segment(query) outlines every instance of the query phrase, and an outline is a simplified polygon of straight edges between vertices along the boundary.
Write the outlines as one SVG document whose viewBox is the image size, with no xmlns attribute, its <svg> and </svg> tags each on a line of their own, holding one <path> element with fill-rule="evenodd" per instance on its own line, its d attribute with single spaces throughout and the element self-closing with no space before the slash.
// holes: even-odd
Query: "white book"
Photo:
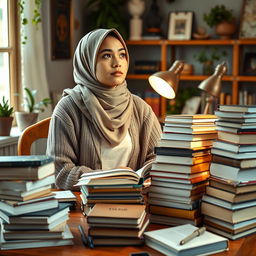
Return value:
<svg viewBox="0 0 256 256">
<path fill-rule="evenodd" d="M 207 255 L 215 253 L 222 251 L 228 250 L 228 239 L 222 237 L 213 233 L 206 231 L 201 235 L 196 237 L 183 245 L 180 245 L 180 241 L 195 231 L 198 228 L 190 224 L 186 224 L 179 226 L 146 232 L 144 233 L 146 245 L 166 255 L 172 256 L 193 255 Z"/>
<path fill-rule="evenodd" d="M 219 148 L 215 148 L 215 147 L 211 149 L 211 153 L 214 154 L 227 157 L 229 158 L 238 159 L 251 159 L 256 158 L 256 151 L 252 152 L 244 152 L 238 153 L 227 151 Z"/>
<path fill-rule="evenodd" d="M 227 166 L 229 165 L 224 165 L 217 163 L 212 163 L 210 167 L 210 174 L 224 179 L 231 180 L 238 183 L 248 182 L 251 181 L 256 180 L 256 168 L 245 169 L 241 169 L 237 167 Z"/>
<path fill-rule="evenodd" d="M 221 149 L 221 150 L 225 149 L 225 151 L 230 151 L 234 153 L 245 153 L 254 152 L 256 158 L 256 145 L 243 145 L 230 143 L 218 140 L 217 140 L 213 142 L 213 148 L 217 149 Z"/>
</svg>

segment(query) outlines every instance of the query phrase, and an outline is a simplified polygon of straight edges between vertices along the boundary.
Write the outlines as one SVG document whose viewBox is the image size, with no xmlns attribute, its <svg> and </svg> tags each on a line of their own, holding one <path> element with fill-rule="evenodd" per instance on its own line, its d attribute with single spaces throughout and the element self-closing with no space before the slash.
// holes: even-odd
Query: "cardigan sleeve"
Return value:
<svg viewBox="0 0 256 256">
<path fill-rule="evenodd" d="M 74 187 L 80 177 L 82 173 L 96 171 L 92 169 L 83 165 L 79 165 L 79 137 L 77 136 L 79 127 L 79 118 L 77 118 L 77 113 L 72 113 L 71 109 L 67 108 L 67 101 L 64 100 L 58 104 L 55 109 L 50 123 L 48 138 L 47 143 L 47 154 L 53 157 L 55 162 L 55 166 L 56 186 L 61 189 L 65 189 L 78 190 L 78 188 Z"/>
</svg>

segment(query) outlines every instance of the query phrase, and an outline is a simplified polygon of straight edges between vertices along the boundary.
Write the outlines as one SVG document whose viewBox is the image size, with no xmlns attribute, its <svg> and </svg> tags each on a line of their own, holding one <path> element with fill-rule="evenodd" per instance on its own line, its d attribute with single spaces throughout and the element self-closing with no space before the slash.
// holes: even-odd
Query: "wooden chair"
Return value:
<svg viewBox="0 0 256 256">
<path fill-rule="evenodd" d="M 34 124 L 26 128 L 22 133 L 19 138 L 18 145 L 18 155 L 30 155 L 31 153 L 31 146 L 33 142 L 39 139 L 48 137 L 49 124 L 50 124 L 51 117 L 49 117 Z"/>
</svg>

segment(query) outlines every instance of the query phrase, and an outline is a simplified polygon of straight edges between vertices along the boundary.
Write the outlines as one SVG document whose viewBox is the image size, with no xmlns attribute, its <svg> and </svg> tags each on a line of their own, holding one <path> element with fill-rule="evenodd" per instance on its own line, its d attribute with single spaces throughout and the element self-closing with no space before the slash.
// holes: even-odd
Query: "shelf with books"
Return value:
<svg viewBox="0 0 256 256">
<path fill-rule="evenodd" d="M 150 40 L 128 41 L 126 42 L 128 46 L 130 53 L 134 53 L 134 50 L 136 46 L 144 47 L 145 46 L 156 48 L 157 46 L 160 50 L 160 53 L 158 53 L 157 58 L 160 63 L 160 71 L 168 70 L 168 63 L 170 59 L 172 63 L 176 58 L 176 52 L 179 47 L 203 46 L 224 47 L 228 47 L 230 52 L 231 60 L 231 70 L 228 75 L 224 76 L 222 80 L 231 84 L 231 88 L 230 95 L 232 104 L 238 104 L 239 100 L 239 91 L 241 86 L 243 86 L 243 82 L 249 82 L 251 83 L 256 82 L 256 75 L 245 75 L 242 70 L 242 65 L 243 57 L 245 54 L 245 47 L 251 47 L 256 45 L 256 39 L 244 39 L 220 40 L 216 39 L 206 40 L 160 40 Z M 195 74 L 197 75 L 182 75 L 181 80 L 190 82 L 195 81 L 201 81 L 207 78 L 207 76 L 201 75 Z M 134 72 L 130 72 L 127 77 L 127 79 L 140 81 L 147 80 L 150 74 L 134 74 Z M 167 100 L 161 97 L 160 104 L 160 117 L 164 116 L 166 113 Z M 147 49 L 143 48 L 141 54 L 149 53 L 153 55 L 147 47 Z M 146 54 L 148 58 L 149 55 Z"/>
</svg>

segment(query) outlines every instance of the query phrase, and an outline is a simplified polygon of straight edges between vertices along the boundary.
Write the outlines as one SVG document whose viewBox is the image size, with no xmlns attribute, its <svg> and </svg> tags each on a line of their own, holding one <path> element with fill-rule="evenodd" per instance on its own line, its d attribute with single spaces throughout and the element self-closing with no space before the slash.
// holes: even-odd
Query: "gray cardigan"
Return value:
<svg viewBox="0 0 256 256">
<path fill-rule="evenodd" d="M 93 172 L 97 170 L 101 170 L 102 166 L 100 155 L 100 143 L 101 139 L 95 130 L 92 124 L 81 111 L 69 94 L 61 99 L 55 108 L 51 119 L 47 144 L 47 154 L 54 157 L 56 172 L 56 184 L 58 188 L 77 190 L 73 185 L 76 184 L 82 173 L 89 172 Z M 128 166 L 134 170 L 140 168 L 146 163 L 154 159 L 155 155 L 153 151 L 160 137 L 161 129 L 158 121 L 150 106 L 145 103 L 141 98 L 133 95 L 133 112 L 129 132 L 132 142 L 132 151 Z"/>
</svg>

